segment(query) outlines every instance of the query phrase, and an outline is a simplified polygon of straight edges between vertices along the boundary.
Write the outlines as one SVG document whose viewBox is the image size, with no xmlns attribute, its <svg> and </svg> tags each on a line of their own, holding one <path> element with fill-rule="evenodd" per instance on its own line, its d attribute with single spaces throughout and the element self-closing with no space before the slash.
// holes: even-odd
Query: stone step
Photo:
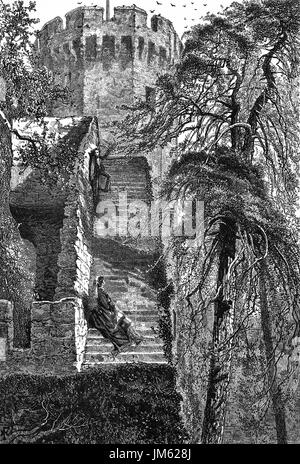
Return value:
<svg viewBox="0 0 300 464">
<path fill-rule="evenodd" d="M 90 348 L 97 347 L 103 349 L 104 347 L 108 349 L 113 345 L 105 339 L 103 338 L 89 338 L 88 337 L 86 346 L 86 350 L 87 352 Z M 149 346 L 147 347 L 163 346 L 161 339 L 157 338 L 152 338 L 148 337 L 150 338 L 145 338 L 139 346 L 144 346 L 142 347 Z"/>
<path fill-rule="evenodd" d="M 145 306 L 145 308 L 143 309 L 136 309 L 128 310 L 124 311 L 127 317 L 128 316 L 129 318 L 134 317 L 153 317 L 154 320 L 158 319 L 159 316 L 157 311 L 154 309 L 156 308 L 150 309 Z"/>
<path fill-rule="evenodd" d="M 128 291 L 128 287 L 125 285 L 118 284 L 118 282 L 110 282 L 112 283 L 106 282 L 104 288 L 108 293 L 127 293 Z"/>
<path fill-rule="evenodd" d="M 112 361 L 96 362 L 88 362 L 82 365 L 81 370 L 82 371 L 87 371 L 91 369 L 95 369 L 100 368 L 105 365 L 109 366 L 112 365 L 121 365 L 128 364 L 149 365 L 147 364 L 156 365 L 167 365 L 167 361 L 166 360 L 162 361 L 147 361 L 129 362 L 125 360 L 110 360 Z"/>
<path fill-rule="evenodd" d="M 127 202 L 130 203 L 135 200 L 144 199 L 144 202 L 149 205 L 149 199 L 146 192 L 145 187 L 132 187 L 134 188 L 127 187 L 123 184 L 119 184 L 119 189 L 117 185 L 113 186 L 115 187 L 112 191 L 101 195 L 100 197 L 100 201 L 112 200 L 117 208 L 123 199 L 122 197 L 126 192 L 127 198 Z"/>
<path fill-rule="evenodd" d="M 130 302 L 127 298 L 127 293 L 126 295 L 114 294 L 110 293 L 116 306 L 126 314 L 137 313 L 143 315 L 145 311 L 146 312 L 151 312 L 156 320 L 157 319 L 159 318 L 159 313 L 157 307 L 155 306 L 144 305 L 144 309 L 138 309 L 135 305 L 135 303 Z"/>
<path fill-rule="evenodd" d="M 127 191 L 128 190 L 130 191 L 141 190 L 145 192 L 146 188 L 144 179 L 138 178 L 133 178 L 131 182 L 129 179 L 121 179 L 115 180 L 113 185 L 112 186 L 111 192 L 106 192 L 108 193 L 112 193 L 117 190 L 118 190 L 122 193 Z"/>
<path fill-rule="evenodd" d="M 147 294 L 142 291 L 130 286 L 127 287 L 128 291 L 128 292 L 125 293 L 129 295 L 124 295 L 127 299 L 132 297 L 133 296 L 134 296 L 134 300 L 130 300 L 136 302 L 141 306 L 144 306 L 145 304 L 149 304 L 154 307 L 158 304 L 157 298 L 156 294 L 155 296 L 151 294 Z M 114 292 L 120 294 L 120 296 L 123 296 L 122 292 Z"/>
<path fill-rule="evenodd" d="M 152 326 L 147 326 L 149 324 L 144 323 L 146 324 L 140 324 L 138 328 L 136 326 L 136 330 L 140 333 L 142 337 L 159 337 L 159 334 L 157 324 L 152 324 Z M 101 334 L 96 330 L 98 329 L 89 329 L 88 335 L 88 339 L 93 338 L 98 338 L 102 337 L 103 338 Z M 154 326 L 154 331 L 151 327 Z"/>
<path fill-rule="evenodd" d="M 149 310 L 139 311 L 133 310 L 131 311 L 127 310 L 127 305 L 126 303 L 126 307 L 124 303 L 125 308 L 122 311 L 129 319 L 138 321 L 139 322 L 149 322 L 158 323 L 159 319 L 159 315 L 158 315 L 157 311 Z M 115 300 L 118 308 L 121 309 L 121 306 L 123 306 L 120 301 L 116 300 Z"/>
<path fill-rule="evenodd" d="M 155 340 L 159 339 L 159 335 L 153 332 L 153 330 L 149 329 L 143 330 L 143 329 L 140 331 L 143 338 L 149 340 Z M 104 341 L 104 337 L 100 334 L 100 332 L 95 329 L 89 329 L 87 339 L 90 340 L 96 340 L 103 339 Z"/>
<path fill-rule="evenodd" d="M 140 279 L 144 282 L 145 277 L 144 272 L 150 269 L 151 265 L 151 262 L 148 263 L 144 260 L 124 260 L 122 256 L 119 257 L 121 258 L 113 259 L 110 264 L 110 267 L 108 268 L 107 264 L 103 262 L 106 257 L 100 257 L 94 258 L 93 266 L 96 268 L 101 269 L 104 274 L 105 271 L 109 271 L 108 278 L 110 275 L 114 275 L 118 276 L 122 273 L 126 273 L 129 278 L 131 276 L 135 278 Z M 137 267 L 140 263 L 141 268 Z M 120 269 L 120 264 L 122 265 Z"/>
<path fill-rule="evenodd" d="M 116 273 L 116 274 L 107 275 L 103 274 L 103 275 L 105 282 L 114 282 L 123 283 L 124 281 L 127 283 L 129 283 L 129 279 L 126 273 L 121 274 Z"/>
<path fill-rule="evenodd" d="M 158 326 L 157 324 L 153 324 L 154 330 L 150 327 L 147 327 L 143 324 L 139 324 L 139 332 L 141 332 L 142 336 L 145 337 L 153 337 L 155 338 L 159 336 L 158 331 Z M 98 338 L 102 336 L 98 330 L 96 329 L 90 328 L 88 331 L 88 337 Z"/>
<path fill-rule="evenodd" d="M 116 363 L 116 364 L 125 362 L 126 363 L 144 362 L 151 363 L 161 362 L 162 363 L 167 363 L 163 352 L 157 353 L 158 352 L 150 353 L 126 352 L 128 353 L 121 353 L 115 358 L 111 353 L 103 354 L 87 354 L 85 360 L 85 365 L 87 364 L 92 365 L 90 364 L 105 363 Z"/>
<path fill-rule="evenodd" d="M 142 322 L 156 324 L 159 322 L 159 316 L 154 314 L 149 315 L 141 314 L 128 314 L 128 312 L 126 312 L 126 316 L 133 322 L 136 322 L 138 326 L 139 325 L 138 323 Z"/>
<path fill-rule="evenodd" d="M 147 345 L 143 345 L 143 343 L 136 347 L 129 347 L 128 352 L 135 353 L 159 353 L 163 352 L 163 345 L 161 344 Z M 87 345 L 86 350 L 86 355 L 93 354 L 108 354 L 112 351 L 113 347 L 113 345 L 108 343 L 109 344 L 91 345 Z M 127 351 L 123 352 L 127 354 Z"/>
<path fill-rule="evenodd" d="M 143 305 L 148 304 L 153 307 L 156 307 L 158 303 L 156 295 L 149 294 L 143 293 L 145 292 L 141 290 L 134 287 L 128 286 L 127 285 L 128 292 L 125 293 L 128 295 L 123 295 L 130 301 L 128 302 L 133 301 L 140 305 L 141 306 L 145 306 Z M 119 294 L 121 297 L 123 294 L 122 292 L 114 292 Z M 134 296 L 134 300 L 129 300 L 130 297 L 131 299 L 133 295 Z"/>
<path fill-rule="evenodd" d="M 118 179 L 127 177 L 130 178 L 131 176 L 136 178 L 138 177 L 145 180 L 146 176 L 145 177 L 145 172 L 141 171 L 137 168 L 135 166 L 124 163 L 112 164 L 108 164 L 106 161 L 105 164 L 106 169 L 109 169 L 109 173 L 112 177 L 116 177 Z M 123 172 L 123 176 L 120 176 L 120 170 L 124 171 Z"/>
<path fill-rule="evenodd" d="M 104 279 L 109 279 L 114 277 L 128 281 L 128 279 L 133 279 L 137 281 L 142 280 L 143 280 L 143 273 L 139 270 L 133 272 L 132 269 L 125 270 L 127 271 L 122 271 L 112 264 L 109 266 L 106 262 L 104 265 L 103 261 L 99 258 L 95 258 L 94 261 L 93 266 L 98 269 L 102 271 L 102 275 L 104 276 Z"/>
</svg>

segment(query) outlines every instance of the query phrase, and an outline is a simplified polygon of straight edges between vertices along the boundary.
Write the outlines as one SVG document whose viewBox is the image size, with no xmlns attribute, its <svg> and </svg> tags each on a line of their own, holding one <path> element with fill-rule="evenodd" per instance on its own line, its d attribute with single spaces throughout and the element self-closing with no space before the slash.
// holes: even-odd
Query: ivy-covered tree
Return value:
<svg viewBox="0 0 300 464">
<path fill-rule="evenodd" d="M 287 342 L 299 332 L 299 291 L 300 279 L 298 235 L 299 227 L 294 214 L 297 206 L 299 162 L 298 108 L 295 101 L 296 87 L 299 77 L 299 44 L 300 6 L 298 0 L 252 0 L 233 4 L 220 15 L 209 15 L 187 35 L 183 55 L 175 71 L 158 79 L 155 103 L 145 102 L 138 105 L 123 126 L 127 135 L 128 150 L 150 151 L 158 145 L 165 146 L 173 137 L 178 140 L 177 159 L 172 166 L 163 192 L 171 197 L 200 198 L 205 201 L 206 227 L 204 244 L 197 253 L 197 267 L 201 263 L 200 279 L 186 297 L 189 306 L 197 305 L 197 311 L 203 314 L 212 308 L 214 317 L 206 401 L 201 439 L 202 443 L 222 443 L 226 411 L 231 378 L 232 356 L 240 335 L 247 330 L 247 322 L 254 313 L 260 316 L 265 349 L 266 391 L 272 401 L 275 418 L 278 443 L 285 443 L 287 439 L 283 396 L 277 370 L 279 340 Z"/>
</svg>

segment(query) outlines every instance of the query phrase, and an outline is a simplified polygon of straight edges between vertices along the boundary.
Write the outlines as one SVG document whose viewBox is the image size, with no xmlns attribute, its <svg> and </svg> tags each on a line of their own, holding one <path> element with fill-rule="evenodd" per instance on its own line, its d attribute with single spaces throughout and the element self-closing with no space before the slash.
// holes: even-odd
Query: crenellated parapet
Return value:
<svg viewBox="0 0 300 464">
<path fill-rule="evenodd" d="M 104 8 L 100 7 L 85 7 L 80 7 L 72 10 L 65 15 L 66 21 L 65 28 L 61 17 L 57 17 L 50 21 L 45 24 L 39 33 L 39 37 L 42 42 L 46 40 L 50 37 L 60 33 L 69 33 L 71 34 L 80 32 L 84 25 L 99 27 L 103 23 L 104 19 Z"/>
<path fill-rule="evenodd" d="M 148 16 L 146 11 L 135 6 L 122 6 L 114 8 L 114 21 L 118 24 L 125 24 L 132 27 L 147 27 L 147 18 Z"/>
<path fill-rule="evenodd" d="M 42 61 L 55 75 L 58 83 L 70 87 L 72 91 L 70 107 L 56 108 L 55 115 L 60 116 L 74 115 L 79 116 L 83 114 L 107 116 L 108 107 L 111 109 L 130 102 L 134 96 L 142 96 L 145 92 L 145 88 L 153 86 L 158 73 L 168 70 L 178 59 L 180 54 L 181 42 L 173 27 L 171 21 L 159 15 L 151 18 L 148 26 L 148 15 L 146 11 L 135 6 L 120 6 L 115 8 L 113 18 L 108 21 L 104 19 L 104 8 L 82 6 L 67 13 L 65 28 L 61 18 L 55 18 L 47 23 L 39 33 L 38 46 Z"/>
<path fill-rule="evenodd" d="M 69 12 L 65 15 L 66 19 L 66 30 L 75 30 L 81 28 L 85 25 L 93 26 L 98 27 L 103 23 L 104 19 L 104 8 L 100 7 L 84 7 L 80 7 L 73 10 Z"/>
</svg>

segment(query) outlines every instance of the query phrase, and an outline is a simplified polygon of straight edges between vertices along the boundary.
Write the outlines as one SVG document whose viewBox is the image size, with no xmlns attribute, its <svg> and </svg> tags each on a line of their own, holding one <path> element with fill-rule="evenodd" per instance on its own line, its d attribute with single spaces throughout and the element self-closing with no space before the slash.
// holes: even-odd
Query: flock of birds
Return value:
<svg viewBox="0 0 300 464">
<path fill-rule="evenodd" d="M 192 17 L 188 18 L 189 17 L 184 17 L 185 24 L 184 29 L 187 29 L 191 26 L 186 23 L 191 21 L 193 22 L 201 18 L 198 16 L 197 18 L 197 16 L 201 11 L 201 15 L 207 14 L 211 13 L 207 10 L 208 4 L 209 3 L 196 2 L 196 5 L 200 5 L 197 9 L 195 6 L 195 1 L 192 1 L 188 2 L 184 0 L 184 4 L 178 2 L 178 4 L 170 3 L 170 6 L 174 8 L 187 8 L 188 10 L 192 15 Z M 156 0 L 157 5 L 160 6 L 168 6 L 169 2 L 163 2 Z M 150 10 L 151 13 L 158 13 L 155 9 L 154 10 Z M 224 9 L 224 5 L 220 5 L 221 8 Z M 199 12 L 198 14 L 194 12 Z"/>
<path fill-rule="evenodd" d="M 184 29 L 188 29 L 191 25 L 190 21 L 194 22 L 195 21 L 200 18 L 195 11 L 201 13 L 201 17 L 204 14 L 211 13 L 207 11 L 208 3 L 203 3 L 192 1 L 182 0 L 180 3 L 178 0 L 177 4 L 170 2 L 170 0 L 162 1 L 155 0 L 157 5 L 156 9 L 151 9 L 150 12 L 152 14 L 160 14 L 159 7 L 166 7 L 170 6 L 172 8 L 186 8 L 193 15 L 189 18 L 185 15 L 184 20 L 185 24 Z M 78 6 L 84 4 L 82 0 L 81 2 L 77 2 Z M 90 5 L 95 8 L 99 6 L 99 5 Z M 225 7 L 222 5 L 219 6 L 223 9 Z M 194 4 L 199 5 L 197 9 Z"/>
</svg>

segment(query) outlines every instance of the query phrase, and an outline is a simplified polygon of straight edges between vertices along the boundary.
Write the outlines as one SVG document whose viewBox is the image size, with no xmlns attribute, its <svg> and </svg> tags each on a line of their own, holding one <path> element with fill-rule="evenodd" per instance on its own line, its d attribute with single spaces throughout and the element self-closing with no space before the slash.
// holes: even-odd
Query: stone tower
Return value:
<svg viewBox="0 0 300 464">
<path fill-rule="evenodd" d="M 104 9 L 100 7 L 80 7 L 66 14 L 66 25 L 64 29 L 62 18 L 56 18 L 46 24 L 39 33 L 38 48 L 43 64 L 54 73 L 58 83 L 69 86 L 72 92 L 72 98 L 69 106 L 55 108 L 53 116 L 98 116 L 100 123 L 116 117 L 120 114 L 120 107 L 124 104 L 131 104 L 135 96 L 143 98 L 155 82 L 157 74 L 167 70 L 179 58 L 181 43 L 170 21 L 160 16 L 152 16 L 150 28 L 147 24 L 147 12 L 135 6 L 128 7 L 122 6 L 114 9 L 114 17 L 108 21 L 104 19 Z"/>
</svg>

